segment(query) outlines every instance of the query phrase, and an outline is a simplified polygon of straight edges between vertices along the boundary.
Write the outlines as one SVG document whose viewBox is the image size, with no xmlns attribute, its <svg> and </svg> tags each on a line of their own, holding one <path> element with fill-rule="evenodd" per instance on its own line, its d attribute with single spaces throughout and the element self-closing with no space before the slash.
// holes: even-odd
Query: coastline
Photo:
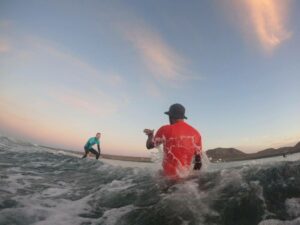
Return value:
<svg viewBox="0 0 300 225">
<path fill-rule="evenodd" d="M 129 161 L 133 162 L 137 162 L 152 163 L 151 158 L 149 157 L 143 157 L 129 156 L 115 155 L 105 154 L 101 154 L 100 158 L 108 159 L 113 160 Z M 84 153 L 72 150 L 62 149 L 52 147 L 41 145 L 39 145 L 40 147 L 49 149 L 53 150 L 60 151 L 68 152 L 73 154 L 80 155 L 80 156 Z"/>
</svg>

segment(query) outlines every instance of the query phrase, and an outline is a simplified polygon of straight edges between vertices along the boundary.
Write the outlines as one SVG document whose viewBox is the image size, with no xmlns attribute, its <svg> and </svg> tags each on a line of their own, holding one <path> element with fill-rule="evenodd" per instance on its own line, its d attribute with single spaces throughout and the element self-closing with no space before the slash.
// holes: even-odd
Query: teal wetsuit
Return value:
<svg viewBox="0 0 300 225">
<path fill-rule="evenodd" d="M 89 139 L 85 145 L 84 148 L 89 149 L 91 149 L 93 145 L 97 144 L 100 145 L 100 141 L 95 137 L 93 137 Z"/>
<path fill-rule="evenodd" d="M 85 145 L 84 147 L 85 153 L 85 155 L 81 158 L 86 158 L 89 152 L 90 152 L 96 155 L 96 159 L 98 159 L 100 155 L 100 141 L 95 137 L 91 137 L 93 138 L 89 138 L 89 139 Z M 97 144 L 98 146 L 98 152 L 93 148 L 93 144 L 94 145 Z"/>
</svg>

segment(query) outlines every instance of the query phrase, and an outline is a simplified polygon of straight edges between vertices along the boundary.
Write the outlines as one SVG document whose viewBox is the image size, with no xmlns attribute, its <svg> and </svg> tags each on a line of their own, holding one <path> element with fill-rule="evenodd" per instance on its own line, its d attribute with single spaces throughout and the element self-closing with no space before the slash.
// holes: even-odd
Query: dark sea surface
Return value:
<svg viewBox="0 0 300 225">
<path fill-rule="evenodd" d="M 300 224 L 300 166 L 299 155 L 290 155 L 287 159 L 267 160 L 259 163 L 255 161 L 232 164 L 224 164 L 210 165 L 199 175 L 173 185 L 159 176 L 157 171 L 147 166 L 137 166 L 132 162 L 132 167 L 113 165 L 105 161 L 97 161 L 93 159 L 81 159 L 77 157 L 59 152 L 47 150 L 41 147 L 0 136 L 0 225 L 87 225 L 91 224 L 112 225 L 252 225 L 258 224 L 263 225 L 296 225 Z"/>
</svg>

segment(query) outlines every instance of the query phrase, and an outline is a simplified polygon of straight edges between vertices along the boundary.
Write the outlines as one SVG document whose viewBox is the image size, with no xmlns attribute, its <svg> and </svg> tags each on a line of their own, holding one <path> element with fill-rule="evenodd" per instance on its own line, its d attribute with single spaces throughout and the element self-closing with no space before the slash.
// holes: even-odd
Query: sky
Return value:
<svg viewBox="0 0 300 225">
<path fill-rule="evenodd" d="M 171 1 L 163 0 L 143 1 L 139 0 L 119 1 L 100 1 L 58 0 L 48 1 L 30 0 L 26 1 L 0 0 L 0 134 L 30 141 L 34 143 L 81 151 L 87 139 L 99 131 L 102 135 L 101 145 L 104 153 L 124 155 L 146 156 L 144 128 L 157 129 L 169 121 L 164 113 L 172 103 L 181 103 L 186 107 L 187 122 L 199 130 L 202 136 L 204 150 L 219 147 L 235 147 L 247 152 L 253 152 L 265 148 L 292 145 L 300 140 L 300 21 L 299 16 L 300 2 L 295 0 L 226 0 Z"/>
</svg>

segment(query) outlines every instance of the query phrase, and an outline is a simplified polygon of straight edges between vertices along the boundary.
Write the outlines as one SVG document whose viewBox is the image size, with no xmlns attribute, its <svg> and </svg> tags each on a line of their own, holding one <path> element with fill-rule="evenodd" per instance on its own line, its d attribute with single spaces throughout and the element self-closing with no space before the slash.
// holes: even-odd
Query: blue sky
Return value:
<svg viewBox="0 0 300 225">
<path fill-rule="evenodd" d="M 103 133 L 102 145 L 105 153 L 128 155 L 147 155 L 144 145 L 145 137 L 141 131 L 145 128 L 157 129 L 169 121 L 163 113 L 172 103 L 181 102 L 186 108 L 189 123 L 201 131 L 204 149 L 219 147 L 237 147 L 247 152 L 251 152 L 262 148 L 291 145 L 300 140 L 300 94 L 299 89 L 300 81 L 299 20 L 297 14 L 300 3 L 295 1 L 265 0 L 225 1 L 75 1 L 0 1 L 0 133 L 7 135 L 49 145 L 80 150 L 87 138 L 99 131 Z"/>
</svg>

